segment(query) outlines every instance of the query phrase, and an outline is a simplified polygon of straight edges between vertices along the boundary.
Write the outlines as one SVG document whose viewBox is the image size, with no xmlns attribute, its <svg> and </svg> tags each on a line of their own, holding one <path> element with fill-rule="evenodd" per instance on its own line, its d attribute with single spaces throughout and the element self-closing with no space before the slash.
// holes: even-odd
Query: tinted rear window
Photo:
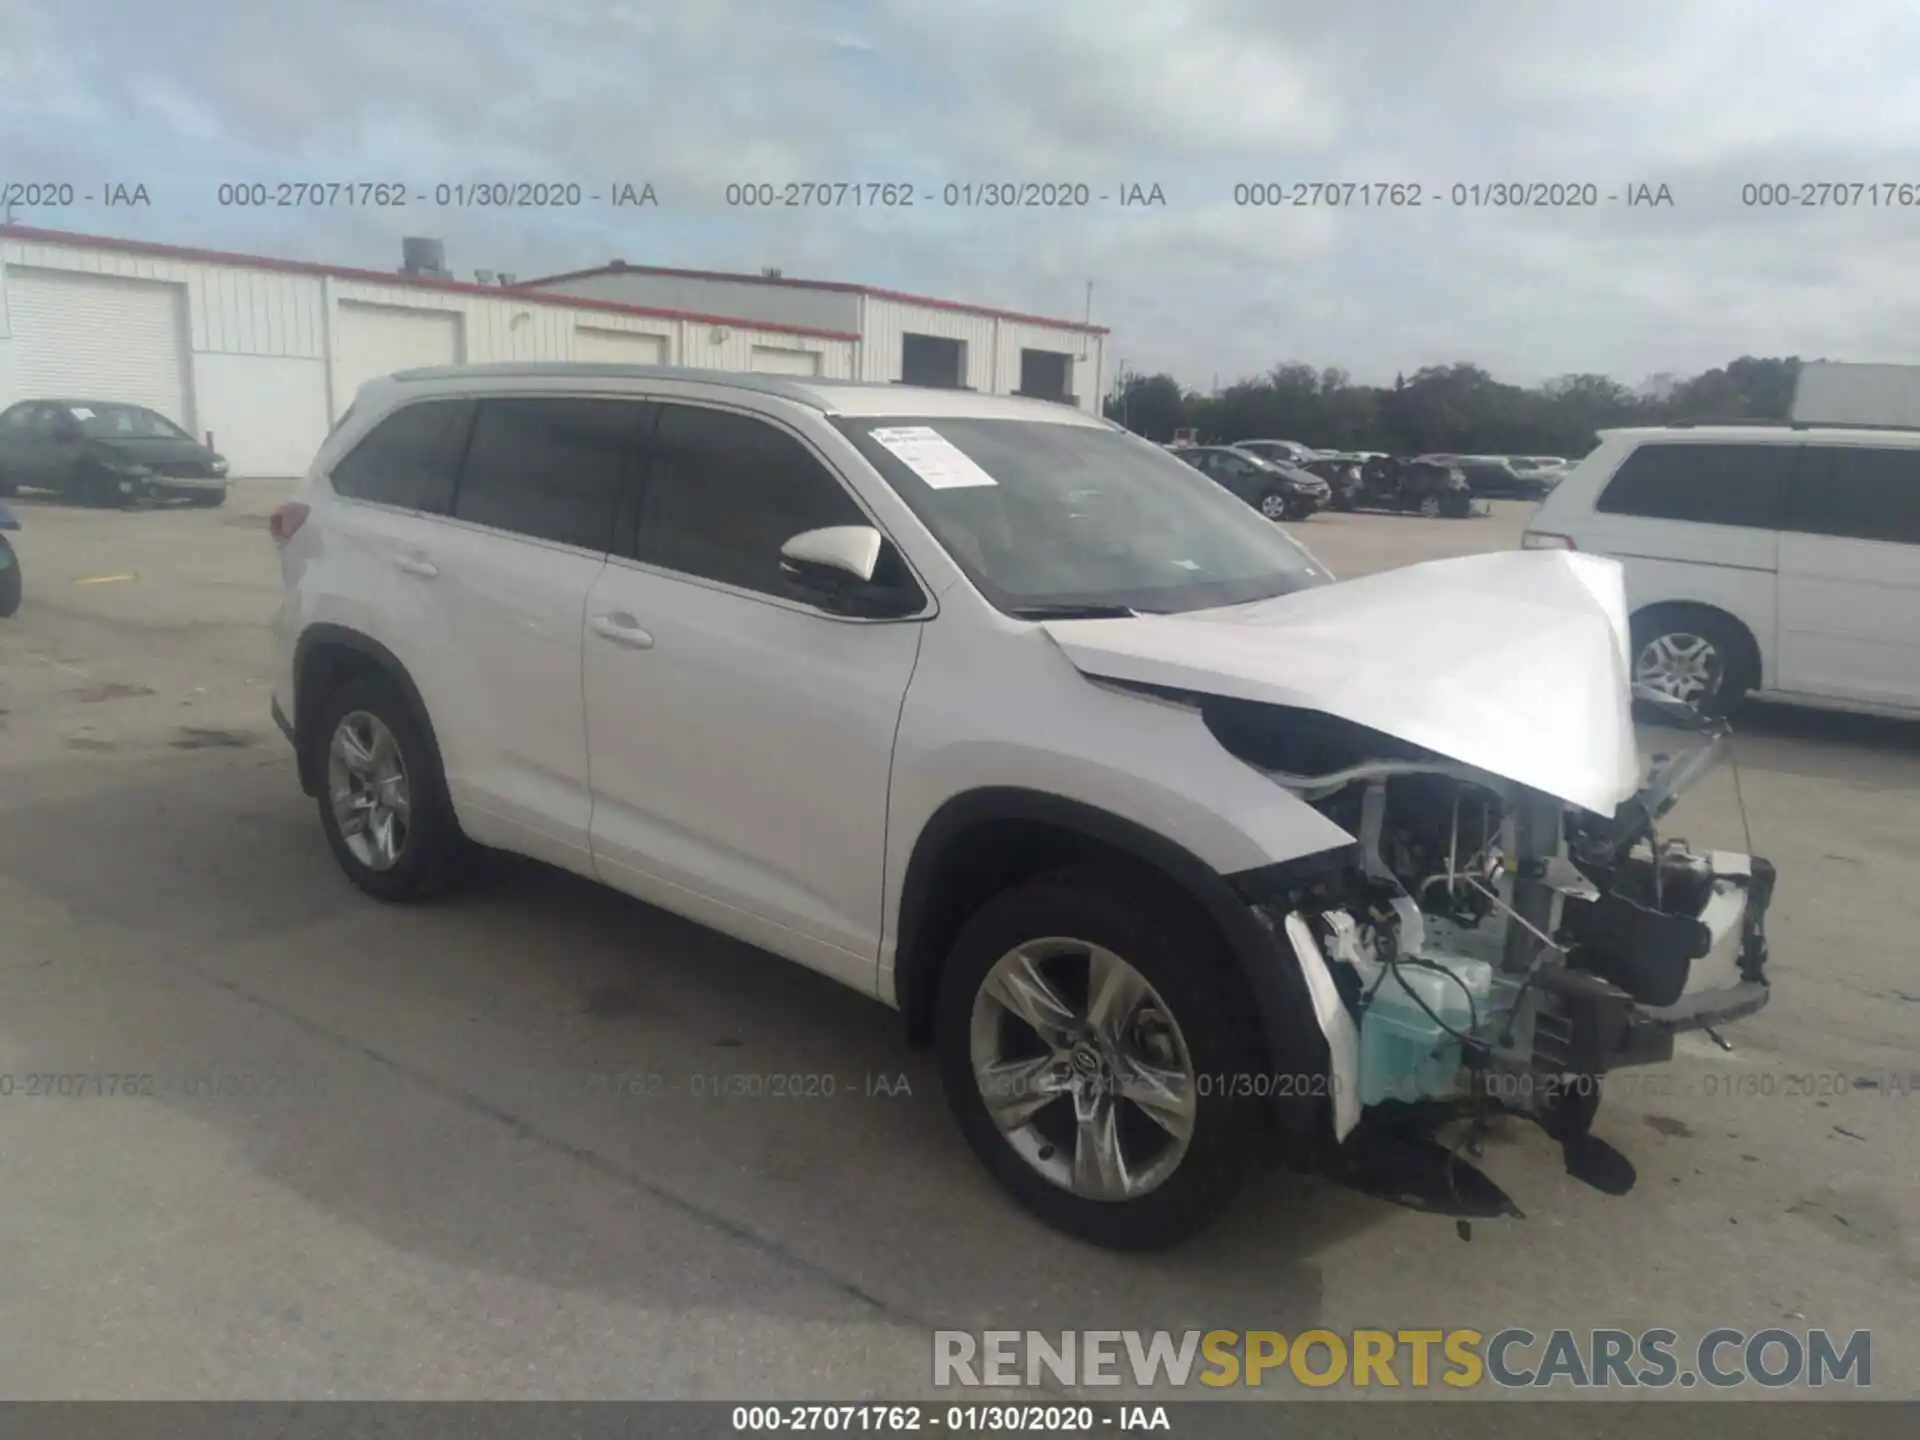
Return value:
<svg viewBox="0 0 1920 1440">
<path fill-rule="evenodd" d="M 334 466 L 330 477 L 334 492 L 346 497 L 396 506 L 404 509 L 437 508 L 450 493 L 467 434 L 472 404 L 462 400 L 425 401 L 407 406 L 380 423 Z"/>
<path fill-rule="evenodd" d="M 1786 528 L 1797 532 L 1920 545 L 1920 449 L 1879 449 L 1847 446 L 1809 447 L 1793 490 Z"/>
<path fill-rule="evenodd" d="M 455 518 L 534 538 L 602 552 L 612 549 L 616 516 L 629 467 L 654 411 L 645 401 L 516 397 L 483 402 L 460 476 L 453 512 Z"/>
<path fill-rule="evenodd" d="M 1787 478 L 1797 446 L 1726 443 L 1653 443 L 1642 445 L 1627 458 L 1596 503 L 1597 512 L 1742 527 L 1779 528 Z"/>
</svg>

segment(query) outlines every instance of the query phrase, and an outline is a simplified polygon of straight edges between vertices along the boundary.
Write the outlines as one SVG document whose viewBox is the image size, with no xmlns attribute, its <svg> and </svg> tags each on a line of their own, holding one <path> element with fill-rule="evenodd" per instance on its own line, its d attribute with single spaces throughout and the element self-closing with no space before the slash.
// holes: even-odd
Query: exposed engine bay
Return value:
<svg viewBox="0 0 1920 1440">
<path fill-rule="evenodd" d="M 1350 865 L 1258 908 L 1299 959 L 1331 1050 L 1335 1135 L 1343 1140 L 1372 1106 L 1464 1099 L 1527 1113 L 1557 1133 L 1586 1132 L 1599 1102 L 1599 1077 L 1614 1069 L 1669 1060 L 1674 1034 L 1749 1014 L 1767 1002 L 1764 918 L 1774 885 L 1771 865 L 1743 854 L 1698 850 L 1658 829 L 1679 794 L 1718 763 L 1727 740 L 1725 726 L 1644 698 L 1636 717 L 1689 732 L 1687 746 L 1655 759 L 1645 786 L 1613 815 L 1601 816 L 1376 732 L 1319 714 L 1227 700 L 1207 701 L 1202 710 L 1216 739 L 1296 793 L 1359 841 Z"/>
</svg>

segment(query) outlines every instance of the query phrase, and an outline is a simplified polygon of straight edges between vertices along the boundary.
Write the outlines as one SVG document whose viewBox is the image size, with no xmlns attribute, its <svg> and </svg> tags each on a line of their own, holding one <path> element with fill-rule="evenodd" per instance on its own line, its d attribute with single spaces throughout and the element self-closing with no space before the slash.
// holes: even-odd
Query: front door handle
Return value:
<svg viewBox="0 0 1920 1440">
<path fill-rule="evenodd" d="M 633 649 L 651 649 L 654 644 L 653 636 L 639 626 L 635 618 L 624 612 L 592 617 L 589 621 L 589 626 L 595 633 L 612 642 Z"/>
<path fill-rule="evenodd" d="M 404 572 L 425 578 L 436 578 L 439 573 L 438 567 L 423 557 L 408 555 L 400 555 L 393 558 L 395 565 Z"/>
</svg>

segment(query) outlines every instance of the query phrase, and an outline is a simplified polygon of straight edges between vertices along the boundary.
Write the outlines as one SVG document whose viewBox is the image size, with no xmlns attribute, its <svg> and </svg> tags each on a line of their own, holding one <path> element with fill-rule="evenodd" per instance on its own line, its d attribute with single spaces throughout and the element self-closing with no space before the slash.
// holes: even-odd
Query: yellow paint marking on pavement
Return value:
<svg viewBox="0 0 1920 1440">
<path fill-rule="evenodd" d="M 91 585 L 130 582 L 139 579 L 136 574 L 127 573 L 77 578 L 73 583 L 80 585 Z"/>
</svg>

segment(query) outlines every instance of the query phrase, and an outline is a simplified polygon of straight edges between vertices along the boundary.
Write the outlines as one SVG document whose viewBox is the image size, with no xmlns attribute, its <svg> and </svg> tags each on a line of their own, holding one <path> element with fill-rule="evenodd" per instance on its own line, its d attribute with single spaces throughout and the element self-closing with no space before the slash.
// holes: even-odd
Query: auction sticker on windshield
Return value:
<svg viewBox="0 0 1920 1440">
<path fill-rule="evenodd" d="M 942 489 L 993 486 L 998 483 L 973 460 L 930 427 L 911 426 L 876 428 L 870 432 L 874 440 L 898 458 L 932 489 Z"/>
<path fill-rule="evenodd" d="M 70 414 L 75 418 L 83 421 L 95 418 L 93 410 L 83 407 L 70 407 Z"/>
</svg>

